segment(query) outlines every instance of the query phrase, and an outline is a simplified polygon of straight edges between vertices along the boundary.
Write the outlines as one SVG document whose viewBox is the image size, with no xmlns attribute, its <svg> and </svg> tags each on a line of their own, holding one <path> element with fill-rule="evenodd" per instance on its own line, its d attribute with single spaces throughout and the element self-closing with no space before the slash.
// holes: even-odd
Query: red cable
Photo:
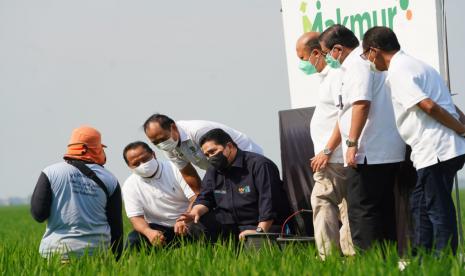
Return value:
<svg viewBox="0 0 465 276">
<path fill-rule="evenodd" d="M 284 222 L 281 229 L 281 233 L 280 236 L 283 237 L 284 229 L 288 221 L 295 216 L 300 213 L 307 211 L 306 209 L 301 209 L 297 211 L 290 215 Z"/>
</svg>

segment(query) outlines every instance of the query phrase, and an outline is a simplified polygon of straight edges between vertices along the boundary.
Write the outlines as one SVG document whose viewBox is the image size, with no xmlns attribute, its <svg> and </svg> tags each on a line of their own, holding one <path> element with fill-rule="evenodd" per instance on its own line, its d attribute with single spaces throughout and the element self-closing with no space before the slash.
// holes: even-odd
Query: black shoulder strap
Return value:
<svg viewBox="0 0 465 276">
<path fill-rule="evenodd" d="M 105 192 L 107 199 L 108 200 L 110 196 L 108 191 L 105 185 L 101 179 L 96 175 L 94 171 L 87 167 L 83 161 L 71 159 L 67 159 L 66 162 L 71 165 L 75 167 L 82 173 L 86 176 L 91 179 Z"/>
</svg>

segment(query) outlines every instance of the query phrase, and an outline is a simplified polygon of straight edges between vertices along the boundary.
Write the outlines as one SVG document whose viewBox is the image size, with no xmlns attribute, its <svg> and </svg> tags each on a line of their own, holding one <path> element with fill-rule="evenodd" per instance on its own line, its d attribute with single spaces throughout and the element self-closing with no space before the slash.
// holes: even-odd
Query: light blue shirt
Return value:
<svg viewBox="0 0 465 276">
<path fill-rule="evenodd" d="M 52 201 L 50 215 L 48 219 L 45 233 L 40 244 L 39 251 L 43 257 L 47 257 L 51 254 L 56 253 L 60 253 L 66 258 L 68 252 L 72 252 L 77 255 L 81 255 L 86 251 L 91 255 L 95 249 L 101 248 L 105 250 L 109 248 L 111 236 L 106 214 L 106 206 L 107 200 L 105 192 L 92 180 L 85 176 L 75 167 L 65 162 L 61 162 L 50 166 L 44 169 L 43 172 L 48 178 L 51 185 L 52 195 Z M 101 166 L 94 164 L 87 164 L 105 184 L 110 195 L 115 191 L 118 181 L 110 172 Z"/>
</svg>

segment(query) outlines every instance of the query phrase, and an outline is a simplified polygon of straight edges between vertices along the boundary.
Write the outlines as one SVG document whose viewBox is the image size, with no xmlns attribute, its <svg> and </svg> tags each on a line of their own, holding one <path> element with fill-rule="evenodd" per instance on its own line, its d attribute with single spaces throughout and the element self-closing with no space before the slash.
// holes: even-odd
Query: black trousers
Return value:
<svg viewBox="0 0 465 276">
<path fill-rule="evenodd" d="M 189 229 L 187 236 L 182 237 L 175 235 L 174 231 L 174 227 L 168 227 L 160 225 L 153 223 L 149 223 L 149 228 L 163 232 L 165 239 L 165 247 L 174 247 L 179 245 L 182 240 L 187 241 L 191 241 L 200 237 L 203 233 L 203 228 L 201 225 L 197 225 L 193 224 Z M 144 247 L 147 249 L 153 248 L 153 247 L 147 237 L 141 233 L 134 230 L 128 234 L 128 241 L 126 247 L 140 251 Z"/>
<path fill-rule="evenodd" d="M 347 195 L 349 221 L 353 243 L 359 249 L 365 250 L 371 247 L 374 242 L 396 241 L 396 219 L 394 195 L 394 187 L 398 171 L 401 163 L 390 163 L 388 164 L 377 164 L 373 165 L 363 164 L 359 164 L 356 170 L 359 174 L 359 181 L 355 181 L 348 186 Z"/>
<path fill-rule="evenodd" d="M 203 215 L 200 219 L 200 224 L 203 232 L 207 240 L 214 242 L 218 240 L 229 240 L 238 241 L 240 233 L 245 230 L 256 230 L 258 223 L 250 224 L 225 224 L 220 221 L 216 219 L 215 211 L 211 211 Z M 281 225 L 272 225 L 268 231 L 268 232 L 273 233 L 280 233 L 281 229 Z"/>
</svg>

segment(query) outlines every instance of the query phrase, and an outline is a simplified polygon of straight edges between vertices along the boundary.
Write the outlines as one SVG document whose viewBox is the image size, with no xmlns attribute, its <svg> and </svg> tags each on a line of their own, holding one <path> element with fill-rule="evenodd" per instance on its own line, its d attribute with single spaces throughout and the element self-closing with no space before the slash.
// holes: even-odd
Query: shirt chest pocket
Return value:
<svg viewBox="0 0 465 276">
<path fill-rule="evenodd" d="M 191 141 L 189 139 L 185 145 L 185 146 L 184 150 L 187 151 L 187 155 L 190 157 L 191 161 L 195 163 L 200 161 L 206 159 L 202 151 L 199 146 L 198 146 Z"/>
<path fill-rule="evenodd" d="M 218 205 L 222 205 L 222 204 L 226 199 L 228 193 L 227 193 L 226 189 L 222 188 L 219 188 L 215 189 L 213 193 L 214 193 L 214 197 L 217 204 Z"/>
</svg>

